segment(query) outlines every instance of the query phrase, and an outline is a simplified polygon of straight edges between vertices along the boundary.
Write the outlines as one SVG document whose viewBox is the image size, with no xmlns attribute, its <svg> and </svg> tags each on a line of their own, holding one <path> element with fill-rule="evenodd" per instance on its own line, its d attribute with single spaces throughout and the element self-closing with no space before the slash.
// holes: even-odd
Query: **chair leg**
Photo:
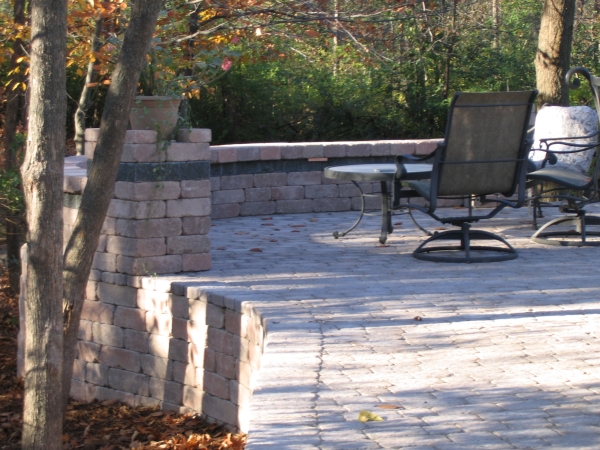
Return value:
<svg viewBox="0 0 600 450">
<path fill-rule="evenodd" d="M 578 210 L 575 216 L 563 216 L 555 219 L 547 223 L 538 230 L 531 238 L 533 242 L 550 245 L 561 246 L 600 246 L 600 240 L 592 241 L 588 240 L 589 237 L 600 237 L 600 231 L 587 230 L 589 225 L 595 226 L 600 224 L 600 217 L 596 216 L 587 216 L 585 210 Z M 575 230 L 566 230 L 550 231 L 549 228 L 557 226 L 574 226 Z"/>
<path fill-rule="evenodd" d="M 459 262 L 463 263 L 494 262 L 510 260 L 514 259 L 518 257 L 516 250 L 503 238 L 495 234 L 489 232 L 478 230 L 471 230 L 469 223 L 463 223 L 460 230 L 453 230 L 435 234 L 420 245 L 413 253 L 413 257 L 420 260 L 438 262 Z M 503 247 L 481 246 L 471 245 L 471 240 L 492 240 L 500 242 L 504 245 Z M 428 246 L 431 243 L 439 240 L 451 240 L 458 241 L 457 245 Z M 477 255 L 481 252 L 487 253 L 483 255 Z M 494 254 L 486 254 L 494 251 Z"/>
</svg>

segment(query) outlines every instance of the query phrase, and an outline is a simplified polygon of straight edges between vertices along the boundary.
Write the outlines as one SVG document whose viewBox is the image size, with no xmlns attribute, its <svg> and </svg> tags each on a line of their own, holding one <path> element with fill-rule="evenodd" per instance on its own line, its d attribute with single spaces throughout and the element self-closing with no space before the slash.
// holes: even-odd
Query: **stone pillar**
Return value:
<svg viewBox="0 0 600 450">
<path fill-rule="evenodd" d="M 193 129 L 179 132 L 180 142 L 157 142 L 157 131 L 135 130 L 128 131 L 115 187 L 114 197 L 109 208 L 92 270 L 111 273 L 120 278 L 127 275 L 140 276 L 169 273 L 204 271 L 211 268 L 210 243 L 209 237 L 211 205 L 210 172 L 210 129 Z M 88 129 L 85 134 L 86 140 L 86 156 L 90 165 L 98 135 L 98 129 Z"/>
</svg>

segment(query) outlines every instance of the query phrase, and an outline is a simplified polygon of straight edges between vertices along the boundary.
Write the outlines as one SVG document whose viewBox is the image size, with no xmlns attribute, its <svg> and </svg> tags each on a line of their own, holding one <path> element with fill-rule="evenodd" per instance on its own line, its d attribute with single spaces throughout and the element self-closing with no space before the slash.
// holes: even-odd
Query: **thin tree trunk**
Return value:
<svg viewBox="0 0 600 450">
<path fill-rule="evenodd" d="M 500 0 L 492 0 L 492 9 L 493 31 L 494 35 L 493 38 L 493 42 L 492 47 L 496 50 L 499 46 L 499 21 L 500 9 L 499 4 Z"/>
<path fill-rule="evenodd" d="M 88 179 L 72 234 L 65 249 L 64 264 L 64 296 L 63 301 L 65 328 L 63 378 L 62 381 L 63 409 L 67 404 L 76 349 L 77 337 L 85 290 L 101 229 L 113 194 L 117 171 L 120 162 L 131 105 L 153 32 L 162 0 L 148 0 L 133 3 L 131 17 L 106 99 L 100 126 L 100 133 Z"/>
<path fill-rule="evenodd" d="M 535 60 L 536 78 L 539 94 L 537 98 L 538 106 L 548 103 L 563 105 L 569 105 L 568 89 L 565 83 L 564 76 L 569 68 L 572 42 L 576 0 L 546 0 L 543 9 L 538 44 L 538 48 Z"/>
<path fill-rule="evenodd" d="M 90 100 L 92 91 L 89 85 L 93 81 L 95 61 L 90 60 L 88 64 L 87 72 L 84 84 L 80 96 L 77 109 L 74 115 L 75 133 L 74 141 L 75 141 L 77 155 L 84 155 L 84 142 L 85 124 L 87 112 L 90 106 Z M 100 38 L 103 26 L 103 19 L 99 17 L 96 21 L 94 35 L 92 41 L 91 50 L 93 53 L 97 53 L 101 46 L 101 42 Z"/>
<path fill-rule="evenodd" d="M 62 270 L 63 230 L 62 207 L 63 164 L 65 140 L 66 114 L 66 69 L 67 2 L 63 0 L 33 0 L 31 10 L 31 49 L 30 82 L 31 98 L 27 149 L 22 171 L 28 228 L 27 239 L 28 269 L 26 283 L 27 292 L 26 313 L 25 370 L 25 385 L 22 448 L 27 449 L 62 449 L 62 415 L 57 413 L 61 405 L 61 389 L 63 333 L 62 326 L 63 321 L 61 300 L 63 291 Z"/>
</svg>

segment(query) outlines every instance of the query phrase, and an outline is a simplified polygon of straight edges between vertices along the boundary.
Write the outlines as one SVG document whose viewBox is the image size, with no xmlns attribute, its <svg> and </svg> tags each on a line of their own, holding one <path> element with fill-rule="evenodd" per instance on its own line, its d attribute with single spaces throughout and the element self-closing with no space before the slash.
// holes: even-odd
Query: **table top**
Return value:
<svg viewBox="0 0 600 450">
<path fill-rule="evenodd" d="M 334 166 L 324 168 L 324 177 L 332 179 L 338 179 L 360 181 L 392 181 L 396 170 L 396 164 L 362 164 L 358 165 Z M 425 179 L 430 178 L 432 168 L 432 164 L 404 164 L 407 171 L 406 179 Z"/>
</svg>

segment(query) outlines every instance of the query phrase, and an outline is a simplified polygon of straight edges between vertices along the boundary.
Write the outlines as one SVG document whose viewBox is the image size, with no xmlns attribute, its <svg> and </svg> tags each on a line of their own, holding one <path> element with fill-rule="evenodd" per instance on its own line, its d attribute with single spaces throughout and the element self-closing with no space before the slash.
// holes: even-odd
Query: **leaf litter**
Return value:
<svg viewBox="0 0 600 450">
<path fill-rule="evenodd" d="M 146 450 L 155 449 L 182 450 L 244 450 L 248 436 L 242 433 L 234 434 L 215 424 L 210 424 L 194 413 L 181 414 L 144 407 L 132 407 L 112 400 L 103 402 L 81 403 L 72 400 L 67 408 L 63 432 L 63 450 L 79 449 L 90 450 L 117 450 L 134 448 Z M 16 376 L 16 363 L 18 324 L 18 296 L 9 292 L 6 275 L 0 264 L 0 448 L 7 450 L 16 450 L 21 448 L 23 381 Z"/>
</svg>

